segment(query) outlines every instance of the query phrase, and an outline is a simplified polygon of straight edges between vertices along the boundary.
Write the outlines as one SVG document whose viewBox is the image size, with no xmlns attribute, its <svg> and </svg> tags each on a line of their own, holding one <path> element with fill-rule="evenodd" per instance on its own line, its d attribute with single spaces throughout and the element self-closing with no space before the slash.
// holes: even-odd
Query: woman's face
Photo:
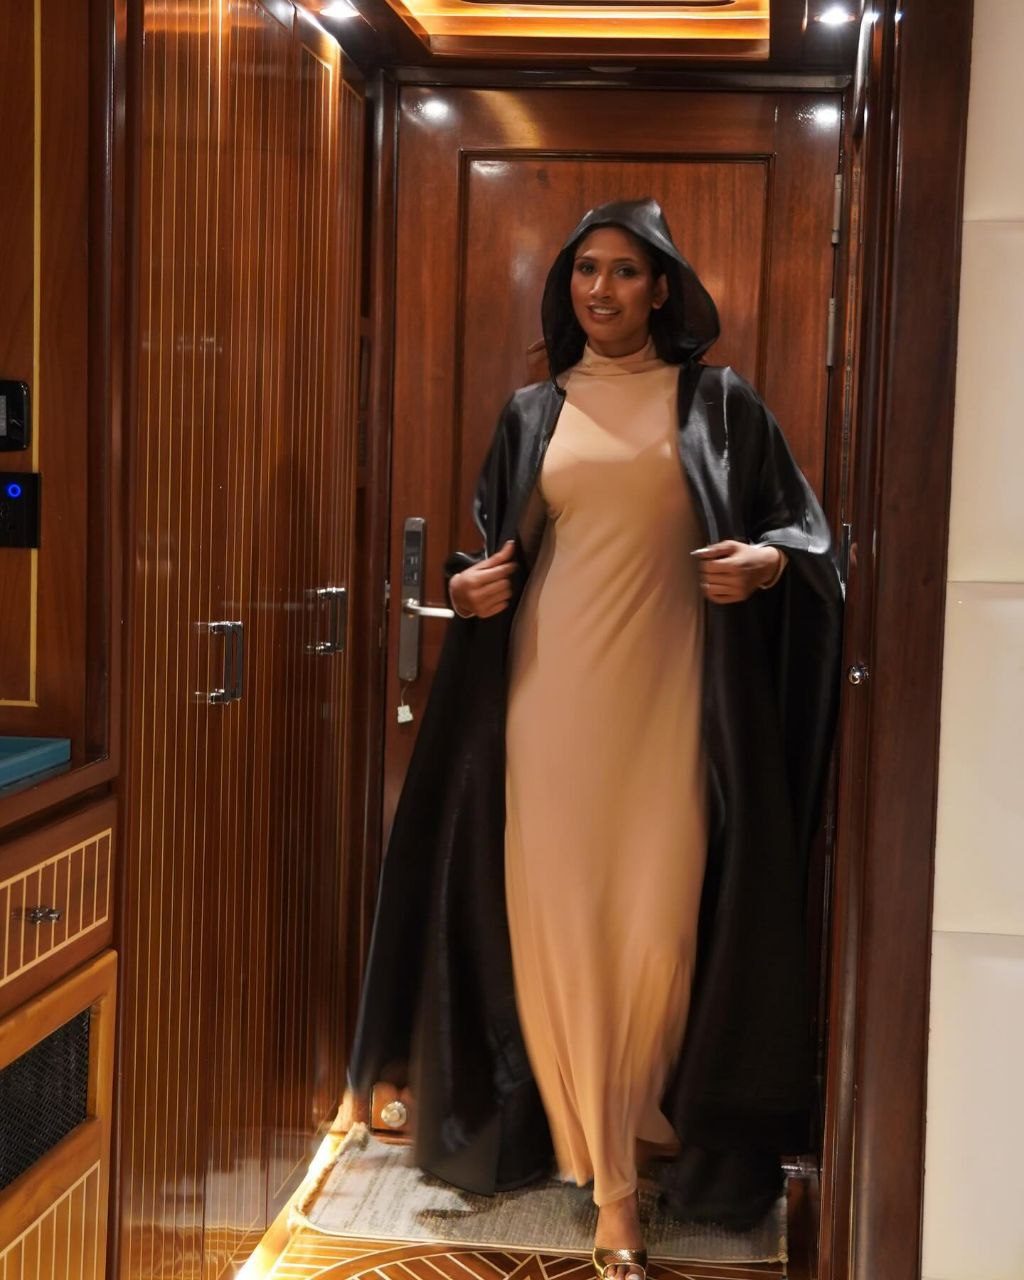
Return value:
<svg viewBox="0 0 1024 1280">
<path fill-rule="evenodd" d="M 648 338 L 650 313 L 665 303 L 669 291 L 665 275 L 655 278 L 648 257 L 635 237 L 622 228 L 609 226 L 598 228 L 585 237 L 577 246 L 571 279 L 571 298 L 575 314 L 593 350 L 604 356 L 626 355 L 641 349 Z"/>
</svg>

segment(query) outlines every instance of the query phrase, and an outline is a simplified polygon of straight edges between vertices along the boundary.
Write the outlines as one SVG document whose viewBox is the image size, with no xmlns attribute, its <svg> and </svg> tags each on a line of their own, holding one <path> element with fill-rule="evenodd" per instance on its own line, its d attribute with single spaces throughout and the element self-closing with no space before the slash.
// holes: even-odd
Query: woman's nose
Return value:
<svg viewBox="0 0 1024 1280">
<path fill-rule="evenodd" d="M 591 292 L 592 297 L 597 298 L 607 296 L 609 288 L 609 282 L 608 278 L 600 274 L 594 276 Z"/>
</svg>

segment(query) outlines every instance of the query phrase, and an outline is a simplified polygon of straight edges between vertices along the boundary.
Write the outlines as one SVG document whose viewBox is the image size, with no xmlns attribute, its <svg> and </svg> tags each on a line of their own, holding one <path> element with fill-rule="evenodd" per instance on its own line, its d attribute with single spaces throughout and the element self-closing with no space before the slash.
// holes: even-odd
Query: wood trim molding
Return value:
<svg viewBox="0 0 1024 1280">
<path fill-rule="evenodd" d="M 389 535 L 394 331 L 398 92 L 393 80 L 379 73 L 368 85 L 367 106 L 372 122 L 372 154 L 368 154 L 368 222 L 362 243 L 368 256 L 368 334 L 370 345 L 367 405 L 365 416 L 366 442 L 356 560 L 356 671 L 352 688 L 366 690 L 357 707 L 358 723 L 353 729 L 353 758 L 364 759 L 361 793 L 354 787 L 351 807 L 353 848 L 364 850 L 358 866 L 358 882 L 349 886 L 350 896 L 358 899 L 359 938 L 349 951 L 353 971 L 346 975 L 348 1022 L 345 1029 L 348 1041 L 353 1037 L 363 970 L 375 908 L 382 851 L 381 822 L 383 795 L 384 721 L 386 710 L 387 605 L 383 594 L 390 561 Z"/>
<path fill-rule="evenodd" d="M 832 1007 L 823 1182 L 821 1280 L 915 1280 L 920 1276 L 934 846 L 962 207 L 972 5 L 953 0 L 885 0 L 872 36 L 868 135 L 865 141 L 864 262 L 856 443 L 855 560 L 850 579 L 845 662 L 863 661 L 872 673 L 866 685 L 844 687 L 832 966 Z"/>
</svg>

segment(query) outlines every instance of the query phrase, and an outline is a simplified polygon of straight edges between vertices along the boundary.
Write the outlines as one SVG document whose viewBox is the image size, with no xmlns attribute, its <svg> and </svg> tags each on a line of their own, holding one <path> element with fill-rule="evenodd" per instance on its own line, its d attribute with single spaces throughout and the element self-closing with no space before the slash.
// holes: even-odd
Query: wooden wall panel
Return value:
<svg viewBox="0 0 1024 1280">
<path fill-rule="evenodd" d="M 131 613 L 126 921 L 121 1276 L 213 1280 L 231 1273 L 261 1235 L 269 1214 L 303 1175 L 317 1137 L 339 1101 L 343 1068 L 338 999 L 346 667 L 344 657 L 318 650 L 330 626 L 319 588 L 344 585 L 349 563 L 355 427 L 354 326 L 359 238 L 347 221 L 358 213 L 362 145 L 360 96 L 342 88 L 341 50 L 301 10 L 282 0 L 143 5 L 141 97 L 143 145 L 139 177 L 139 392 L 132 452 L 135 556 Z M 223 682 L 224 643 L 206 625 L 217 620 L 241 622 L 246 643 L 242 699 L 211 707 L 204 694 Z"/>
<path fill-rule="evenodd" d="M 0 548 L 0 733 L 71 737 L 76 761 L 84 758 L 85 686 L 86 488 L 81 479 L 86 470 L 89 414 L 89 92 L 90 5 L 75 0 L 31 0 L 4 6 L 0 18 L 0 46 L 4 51 L 4 75 L 0 84 L 0 128 L 5 144 L 5 194 L 0 211 L 0 257 L 5 287 L 5 305 L 0 312 L 0 377 L 27 381 L 32 395 L 33 442 L 29 451 L 0 452 L 0 470 L 42 473 L 42 524 L 39 550 Z"/>
<path fill-rule="evenodd" d="M 216 980 L 216 1015 L 208 1037 L 210 1096 L 203 1274 L 213 1280 L 250 1252 L 266 1226 L 266 1172 L 263 1129 L 267 1060 L 267 994 L 270 960 L 267 944 L 269 888 L 262 800 L 274 792 L 267 761 L 272 744 L 273 689 L 265 681 L 272 664 L 275 608 L 266 608 L 275 580 L 275 528 L 284 514 L 261 481 L 271 453 L 268 432 L 280 433 L 286 416 L 280 386 L 268 385 L 266 325 L 272 332 L 283 309 L 281 280 L 268 277 L 267 263 L 281 229 L 271 219 L 278 183 L 289 193 L 293 183 L 289 161 L 269 143 L 272 117 L 290 118 L 291 23 L 281 24 L 257 0 L 241 0 L 232 6 L 222 48 L 225 85 L 222 155 L 221 215 L 226 234 L 219 294 L 226 343 L 216 391 L 223 543 L 226 559 L 223 616 L 243 622 L 248 672 L 242 699 L 223 714 L 220 758 L 212 763 L 221 809 L 217 856 L 211 865 L 210 899 L 219 906 L 207 919 L 205 963 Z"/>
<path fill-rule="evenodd" d="M 287 780 L 272 837 L 274 899 L 278 905 L 275 947 L 273 1091 L 268 1100 L 268 1134 L 271 1144 L 271 1211 L 280 1205 L 297 1183 L 342 1090 L 343 1008 L 341 992 L 342 900 L 347 654 L 322 651 L 332 639 L 332 608 L 315 592 L 350 584 L 354 472 L 362 100 L 344 81 L 338 50 L 300 13 L 297 25 L 297 198 L 292 225 L 294 307 L 285 364 L 288 384 L 299 389 L 290 408 L 291 438 L 281 460 L 290 516 L 283 536 L 292 625 L 285 639 L 289 695 L 281 704 L 273 771 Z"/>
</svg>

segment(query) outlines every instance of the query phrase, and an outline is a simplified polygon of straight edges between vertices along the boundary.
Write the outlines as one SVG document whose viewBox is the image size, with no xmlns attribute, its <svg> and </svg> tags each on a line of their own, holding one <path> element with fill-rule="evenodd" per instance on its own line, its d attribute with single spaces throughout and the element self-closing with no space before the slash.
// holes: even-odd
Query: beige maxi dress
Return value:
<svg viewBox="0 0 1024 1280">
<path fill-rule="evenodd" d="M 678 1141 L 659 1105 L 666 1077 L 680 1050 L 688 1011 L 706 847 L 705 776 L 700 734 L 703 610 L 696 565 L 688 553 L 703 541 L 677 451 L 677 367 L 660 361 L 650 341 L 643 351 L 621 358 L 601 357 L 587 347 L 580 363 L 563 376 L 566 398 L 521 533 L 535 563 L 518 609 L 511 640 L 507 728 L 506 888 L 517 1004 L 527 1049 L 550 1124 L 560 1175 L 583 1185 L 593 1178 L 595 1203 L 610 1203 L 636 1188 L 637 1151 L 677 1149 Z"/>
</svg>

